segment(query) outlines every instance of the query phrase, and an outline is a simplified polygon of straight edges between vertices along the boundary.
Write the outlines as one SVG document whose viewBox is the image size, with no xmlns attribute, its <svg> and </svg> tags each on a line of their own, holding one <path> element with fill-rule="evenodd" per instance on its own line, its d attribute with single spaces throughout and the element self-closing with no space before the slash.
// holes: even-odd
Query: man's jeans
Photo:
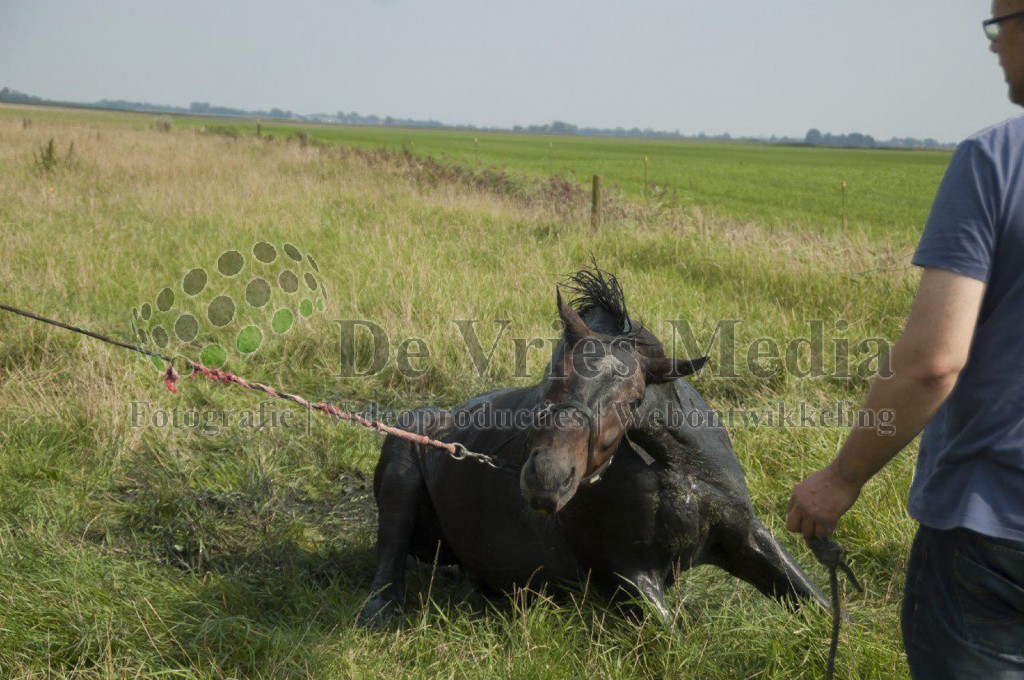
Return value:
<svg viewBox="0 0 1024 680">
<path fill-rule="evenodd" d="M 909 562 L 902 612 L 902 633 L 912 675 L 915 679 L 976 678 L 985 680 L 1024 679 L 1024 543 L 987 537 L 963 528 L 943 531 L 921 526 L 914 540 Z"/>
</svg>

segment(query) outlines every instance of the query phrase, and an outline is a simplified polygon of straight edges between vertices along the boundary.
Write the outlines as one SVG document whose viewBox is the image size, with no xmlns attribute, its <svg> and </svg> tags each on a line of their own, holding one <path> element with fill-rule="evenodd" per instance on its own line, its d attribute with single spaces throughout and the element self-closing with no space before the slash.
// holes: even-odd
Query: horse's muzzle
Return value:
<svg viewBox="0 0 1024 680">
<path fill-rule="evenodd" d="M 535 449 L 528 458 L 521 472 L 520 485 L 523 496 L 532 509 L 551 514 L 558 512 L 573 497 L 578 480 L 576 466 L 562 458 Z"/>
</svg>

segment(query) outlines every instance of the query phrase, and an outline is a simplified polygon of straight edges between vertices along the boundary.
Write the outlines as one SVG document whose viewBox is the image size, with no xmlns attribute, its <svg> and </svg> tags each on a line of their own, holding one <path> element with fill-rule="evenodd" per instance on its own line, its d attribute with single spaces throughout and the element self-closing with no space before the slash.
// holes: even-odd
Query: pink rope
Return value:
<svg viewBox="0 0 1024 680">
<path fill-rule="evenodd" d="M 322 402 L 311 402 L 301 396 L 280 391 L 270 386 L 249 381 L 232 373 L 215 368 L 211 368 L 199 363 L 186 359 L 193 370 L 192 377 L 201 374 L 213 381 L 240 386 L 247 389 L 261 392 L 273 398 L 287 400 L 314 411 L 319 411 L 345 421 L 352 422 L 374 430 L 420 444 L 441 448 L 455 455 L 458 449 L 454 444 L 444 442 L 384 424 L 378 421 L 367 419 L 357 414 L 344 411 L 334 405 Z M 164 375 L 165 386 L 174 394 L 178 394 L 176 383 L 180 378 L 179 374 L 174 370 L 173 365 L 169 365 Z"/>
<path fill-rule="evenodd" d="M 198 372 L 213 380 L 229 384 L 235 384 L 248 389 L 262 392 L 273 398 L 289 400 L 311 410 L 316 410 L 375 430 L 385 434 L 390 434 L 417 443 L 443 449 L 458 460 L 470 457 L 496 468 L 500 467 L 491 456 L 467 451 L 461 444 L 448 443 L 406 431 L 344 411 L 330 404 L 310 402 L 300 396 L 279 391 L 270 386 L 251 382 L 228 372 L 208 367 L 185 358 L 194 371 L 192 377 Z M 163 360 L 169 365 L 164 375 L 165 387 L 174 394 L 179 393 L 176 384 L 180 377 L 173 367 L 173 358 L 132 344 L 14 307 L 0 303 L 0 309 L 100 340 L 107 343 Z"/>
</svg>

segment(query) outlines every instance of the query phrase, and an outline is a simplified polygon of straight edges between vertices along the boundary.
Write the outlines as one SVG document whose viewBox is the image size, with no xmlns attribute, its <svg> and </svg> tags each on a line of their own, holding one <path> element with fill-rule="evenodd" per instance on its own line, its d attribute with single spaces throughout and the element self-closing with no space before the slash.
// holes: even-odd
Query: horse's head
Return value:
<svg viewBox="0 0 1024 680">
<path fill-rule="evenodd" d="M 556 513 L 570 501 L 583 481 L 594 482 L 610 462 L 643 402 L 647 386 L 672 380 L 698 371 L 707 358 L 692 361 L 666 358 L 660 346 L 651 334 L 606 334 L 592 330 L 572 307 L 564 303 L 559 292 L 557 299 L 558 312 L 563 324 L 563 341 L 552 358 L 542 407 L 528 441 L 527 458 L 520 475 L 520 485 L 524 498 L 535 510 Z M 651 352 L 651 343 L 658 347 Z"/>
</svg>

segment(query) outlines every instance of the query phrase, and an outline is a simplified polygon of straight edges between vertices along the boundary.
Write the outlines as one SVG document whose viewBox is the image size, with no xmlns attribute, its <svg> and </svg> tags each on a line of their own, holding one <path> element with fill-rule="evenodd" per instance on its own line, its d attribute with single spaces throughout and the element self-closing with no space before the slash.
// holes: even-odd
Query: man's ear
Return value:
<svg viewBox="0 0 1024 680">
<path fill-rule="evenodd" d="M 708 360 L 708 355 L 693 360 L 662 357 L 654 358 L 648 358 L 644 363 L 646 384 L 658 384 L 666 382 L 693 374 L 701 370 Z"/>
</svg>

